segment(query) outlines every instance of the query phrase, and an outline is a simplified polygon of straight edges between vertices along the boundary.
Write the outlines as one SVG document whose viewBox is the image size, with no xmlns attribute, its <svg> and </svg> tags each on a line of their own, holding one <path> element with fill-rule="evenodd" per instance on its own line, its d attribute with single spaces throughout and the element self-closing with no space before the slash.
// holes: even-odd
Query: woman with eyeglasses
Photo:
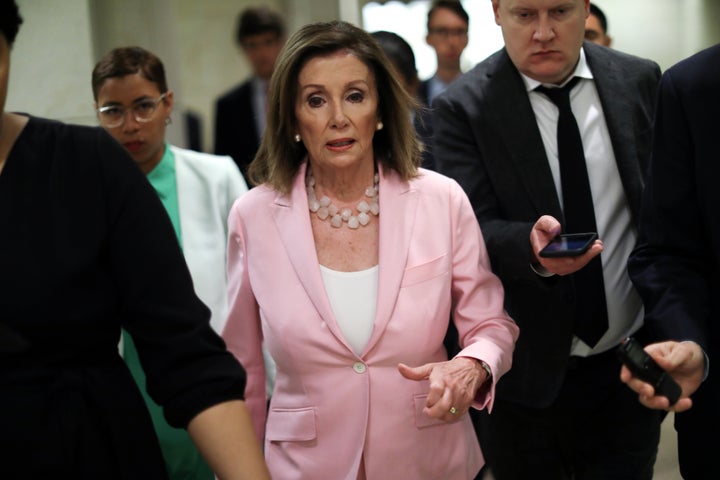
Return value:
<svg viewBox="0 0 720 480">
<path fill-rule="evenodd" d="M 156 55 L 140 47 L 125 47 L 111 50 L 100 59 L 92 73 L 92 86 L 99 122 L 130 154 L 157 192 L 171 220 L 191 273 L 197 294 L 211 310 L 211 324 L 219 334 L 227 313 L 226 281 L 227 219 L 233 201 L 248 189 L 245 182 L 231 157 L 205 154 L 172 146 L 165 141 L 166 128 L 170 124 L 174 98 L 173 92 L 168 89 L 162 62 Z M 151 400 L 144 387 L 145 378 L 132 338 L 123 331 L 123 356 L 142 391 L 151 413 L 171 479 L 212 480 L 213 475 L 184 430 L 170 427 L 164 418 L 160 407 Z"/>
<path fill-rule="evenodd" d="M 127 367 L 117 353 L 121 327 L 133 336 L 146 371 L 149 390 L 173 426 L 185 428 L 220 479 L 269 479 L 244 400 L 245 372 L 209 325 L 210 312 L 193 291 L 193 284 L 170 222 L 157 195 L 127 154 L 103 129 L 77 126 L 5 111 L 10 65 L 10 52 L 22 20 L 14 1 L 1 1 L 0 6 L 0 443 L 2 479 L 45 478 L 152 480 L 169 478 L 146 405 Z"/>
</svg>

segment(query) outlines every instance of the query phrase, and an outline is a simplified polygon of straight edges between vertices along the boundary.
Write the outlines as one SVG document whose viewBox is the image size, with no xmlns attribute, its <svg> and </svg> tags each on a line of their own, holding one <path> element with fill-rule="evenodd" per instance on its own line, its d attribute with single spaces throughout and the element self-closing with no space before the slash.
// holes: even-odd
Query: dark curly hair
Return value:
<svg viewBox="0 0 720 480">
<path fill-rule="evenodd" d="M 164 67 L 161 61 L 157 56 L 141 47 L 135 46 L 116 48 L 106 53 L 95 66 L 92 72 L 92 88 L 95 101 L 105 81 L 111 78 L 122 77 L 139 73 L 145 79 L 156 84 L 161 94 L 168 91 Z"/>
<path fill-rule="evenodd" d="M 5 38 L 8 44 L 12 46 L 23 20 L 19 13 L 18 7 L 14 0 L 0 0 L 0 31 Z"/>
</svg>

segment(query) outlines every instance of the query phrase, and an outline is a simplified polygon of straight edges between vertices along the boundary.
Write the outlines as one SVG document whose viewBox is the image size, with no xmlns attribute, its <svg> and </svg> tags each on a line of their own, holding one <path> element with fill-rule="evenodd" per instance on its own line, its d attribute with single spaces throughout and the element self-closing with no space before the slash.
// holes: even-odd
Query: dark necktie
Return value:
<svg viewBox="0 0 720 480">
<path fill-rule="evenodd" d="M 567 233 L 597 232 L 592 196 L 589 183 L 582 141 L 577 123 L 571 109 L 569 95 L 571 90 L 580 79 L 576 77 L 561 88 L 536 87 L 537 91 L 544 94 L 558 107 L 559 113 L 557 129 L 558 157 L 559 161 L 563 202 L 564 223 L 563 230 Z M 573 274 L 576 296 L 575 324 L 574 333 L 592 348 L 608 329 L 607 312 L 601 261 L 599 254 L 583 268 Z"/>
</svg>

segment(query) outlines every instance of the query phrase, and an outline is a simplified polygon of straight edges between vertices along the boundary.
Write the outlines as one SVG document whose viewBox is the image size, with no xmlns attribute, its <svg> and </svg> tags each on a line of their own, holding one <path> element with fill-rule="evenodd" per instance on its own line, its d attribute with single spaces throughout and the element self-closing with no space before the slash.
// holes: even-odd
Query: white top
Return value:
<svg viewBox="0 0 720 480">
<path fill-rule="evenodd" d="M 570 93 L 571 107 L 581 133 L 593 202 L 599 238 L 603 241 L 604 249 L 601 256 L 608 315 L 609 328 L 594 348 L 590 348 L 576 337 L 570 354 L 582 356 L 603 352 L 618 345 L 622 339 L 636 331 L 642 324 L 643 311 L 641 299 L 633 287 L 627 273 L 627 260 L 636 242 L 637 233 L 622 184 L 604 114 L 592 73 L 586 61 L 585 52 L 581 49 L 579 62 L 569 80 L 574 76 L 582 78 Z M 562 205 L 563 198 L 561 186 L 557 144 L 558 109 L 546 96 L 534 90 L 540 83 L 522 74 L 541 135 L 559 199 Z"/>
<path fill-rule="evenodd" d="M 321 274 L 330 303 L 332 309 L 340 329 L 349 345 L 353 348 L 356 354 L 360 355 L 368 342 L 372 333 L 376 312 L 378 276 L 378 265 L 365 270 L 352 272 L 344 272 L 336 271 L 320 265 Z"/>
</svg>

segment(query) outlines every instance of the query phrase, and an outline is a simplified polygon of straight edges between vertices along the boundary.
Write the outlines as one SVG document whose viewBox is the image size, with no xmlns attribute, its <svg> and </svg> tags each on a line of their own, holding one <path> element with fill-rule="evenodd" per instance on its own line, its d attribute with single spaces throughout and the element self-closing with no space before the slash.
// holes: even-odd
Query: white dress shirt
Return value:
<svg viewBox="0 0 720 480">
<path fill-rule="evenodd" d="M 571 107 L 581 133 L 599 237 L 603 242 L 604 250 L 601 255 L 609 328 L 593 349 L 576 337 L 573 342 L 571 355 L 585 356 L 605 351 L 618 345 L 620 341 L 641 327 L 643 315 L 642 301 L 632 285 L 627 272 L 627 260 L 636 242 L 637 234 L 620 176 L 601 104 L 592 73 L 586 62 L 585 51 L 581 49 L 579 62 L 574 72 L 565 83 L 575 76 L 582 78 L 570 93 Z M 561 206 L 563 201 L 558 158 L 557 133 L 558 108 L 543 94 L 533 90 L 542 83 L 522 75 L 537 122 Z M 555 87 L 563 85 L 544 85 L 548 87 Z"/>
</svg>

